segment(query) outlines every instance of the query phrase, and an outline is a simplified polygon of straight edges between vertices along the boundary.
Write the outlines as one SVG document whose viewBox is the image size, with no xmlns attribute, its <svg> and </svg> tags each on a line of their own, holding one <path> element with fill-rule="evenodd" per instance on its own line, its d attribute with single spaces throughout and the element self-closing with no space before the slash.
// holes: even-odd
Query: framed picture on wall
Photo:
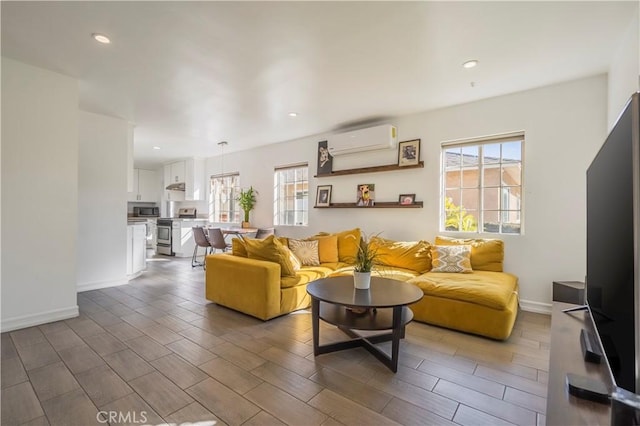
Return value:
<svg viewBox="0 0 640 426">
<path fill-rule="evenodd" d="M 329 154 L 327 141 L 318 142 L 317 165 L 317 175 L 324 175 L 331 174 L 332 170 L 332 163 L 333 157 Z"/>
<path fill-rule="evenodd" d="M 420 152 L 420 139 L 413 139 L 415 140 L 404 141 L 399 143 L 398 148 L 398 167 L 415 165 L 419 164 Z"/>
<path fill-rule="evenodd" d="M 316 203 L 316 207 L 329 207 L 330 205 L 331 197 L 332 185 L 321 185 L 317 187 Z"/>
<path fill-rule="evenodd" d="M 399 204 L 402 205 L 410 205 L 414 204 L 415 200 L 415 194 L 400 194 L 399 197 Z"/>
<path fill-rule="evenodd" d="M 368 184 L 361 184 L 357 185 L 357 193 L 356 206 L 363 207 L 369 207 L 374 205 L 375 201 L 375 184 L 370 183 Z"/>
</svg>

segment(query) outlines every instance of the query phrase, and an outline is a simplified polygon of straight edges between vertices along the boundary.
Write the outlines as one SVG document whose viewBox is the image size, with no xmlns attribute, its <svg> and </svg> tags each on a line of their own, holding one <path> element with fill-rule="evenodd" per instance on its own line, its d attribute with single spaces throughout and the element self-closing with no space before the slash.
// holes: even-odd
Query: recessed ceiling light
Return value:
<svg viewBox="0 0 640 426">
<path fill-rule="evenodd" d="M 155 150 L 159 150 L 162 149 L 158 146 L 153 146 L 153 149 Z"/>
<path fill-rule="evenodd" d="M 287 114 L 291 117 L 297 117 L 298 115 L 298 113 L 294 112 L 290 112 Z"/>
<path fill-rule="evenodd" d="M 94 33 L 92 34 L 92 38 L 93 38 L 97 41 L 104 44 L 109 44 L 110 42 L 110 38 L 105 35 L 98 33 Z"/>
<path fill-rule="evenodd" d="M 467 68 L 472 68 L 478 65 L 478 60 L 470 60 L 463 63 L 463 67 L 469 69 Z"/>
</svg>

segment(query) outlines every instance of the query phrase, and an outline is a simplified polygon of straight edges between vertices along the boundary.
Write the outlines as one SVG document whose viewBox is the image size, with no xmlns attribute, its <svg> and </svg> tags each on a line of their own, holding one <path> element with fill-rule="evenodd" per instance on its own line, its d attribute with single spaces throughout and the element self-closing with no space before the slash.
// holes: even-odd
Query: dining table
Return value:
<svg viewBox="0 0 640 426">
<path fill-rule="evenodd" d="M 253 234 L 257 233 L 258 229 L 256 228 L 255 228 L 230 227 L 232 228 L 221 228 L 221 231 L 225 237 L 230 236 L 236 236 L 240 238 L 244 238 L 247 234 Z"/>
</svg>

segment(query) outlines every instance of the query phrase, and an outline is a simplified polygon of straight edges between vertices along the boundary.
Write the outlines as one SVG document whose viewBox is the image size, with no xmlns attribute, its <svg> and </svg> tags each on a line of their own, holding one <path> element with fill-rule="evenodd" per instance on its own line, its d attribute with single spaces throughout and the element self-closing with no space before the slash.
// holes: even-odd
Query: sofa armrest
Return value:
<svg viewBox="0 0 640 426">
<path fill-rule="evenodd" d="M 207 299 L 221 305 L 228 307 L 264 320 L 280 315 L 280 273 L 280 265 L 274 262 L 263 261 L 225 254 L 206 255 L 206 275 L 205 282 Z"/>
</svg>

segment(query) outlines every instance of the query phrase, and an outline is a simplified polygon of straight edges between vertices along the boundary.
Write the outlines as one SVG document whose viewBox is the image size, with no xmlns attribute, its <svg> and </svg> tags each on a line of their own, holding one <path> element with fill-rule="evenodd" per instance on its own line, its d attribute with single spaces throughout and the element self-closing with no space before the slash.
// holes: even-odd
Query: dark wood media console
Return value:
<svg viewBox="0 0 640 426">
<path fill-rule="evenodd" d="M 598 380 L 602 382 L 611 390 L 612 383 L 604 361 L 600 364 L 595 364 L 584 362 L 580 342 L 580 333 L 583 328 L 591 332 L 595 332 L 587 311 L 565 313 L 561 310 L 577 306 L 567 303 L 553 302 L 551 334 L 550 359 L 546 417 L 547 425 L 554 426 L 579 425 L 610 425 L 610 406 L 581 399 L 569 394 L 566 383 L 566 373 L 572 373 Z"/>
</svg>

